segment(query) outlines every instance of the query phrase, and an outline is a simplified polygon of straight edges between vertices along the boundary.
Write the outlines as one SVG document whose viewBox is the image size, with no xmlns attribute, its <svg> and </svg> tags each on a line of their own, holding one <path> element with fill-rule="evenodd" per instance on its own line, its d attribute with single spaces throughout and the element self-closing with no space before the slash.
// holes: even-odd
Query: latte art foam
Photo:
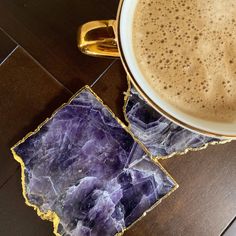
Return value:
<svg viewBox="0 0 236 236">
<path fill-rule="evenodd" d="M 133 34 L 133 38 L 134 48 L 138 63 L 141 70 L 145 77 L 158 94 L 166 101 L 182 111 L 190 115 L 207 120 L 222 122 L 234 122 L 236 119 L 236 4 L 235 0 L 140 0 L 138 4 L 134 19 Z"/>
</svg>

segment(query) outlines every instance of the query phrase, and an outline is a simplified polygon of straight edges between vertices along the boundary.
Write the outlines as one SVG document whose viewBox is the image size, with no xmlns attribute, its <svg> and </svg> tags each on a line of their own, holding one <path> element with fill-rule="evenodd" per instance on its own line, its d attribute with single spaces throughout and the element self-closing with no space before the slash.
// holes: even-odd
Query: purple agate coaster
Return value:
<svg viewBox="0 0 236 236">
<path fill-rule="evenodd" d="M 195 133 L 181 127 L 172 122 L 164 117 L 149 105 L 132 85 L 126 97 L 125 102 L 124 112 L 131 131 L 137 139 L 139 139 L 151 154 L 153 157 L 160 158 L 167 158 L 173 156 L 177 154 L 183 154 L 191 150 L 195 151 L 206 148 L 210 144 L 217 144 L 229 142 L 228 141 L 212 138 Z"/>
<path fill-rule="evenodd" d="M 55 227 L 54 231 L 56 235 L 71 236 L 111 236 L 123 232 L 147 212 L 177 188 L 176 183 L 158 163 L 154 163 L 143 150 L 141 145 L 135 140 L 126 128 L 111 112 L 92 91 L 89 87 L 85 87 L 55 113 L 38 128 L 35 132 L 30 134 L 11 149 L 15 158 L 21 163 L 23 191 L 27 204 L 37 209 L 41 218 L 53 221 Z"/>
</svg>

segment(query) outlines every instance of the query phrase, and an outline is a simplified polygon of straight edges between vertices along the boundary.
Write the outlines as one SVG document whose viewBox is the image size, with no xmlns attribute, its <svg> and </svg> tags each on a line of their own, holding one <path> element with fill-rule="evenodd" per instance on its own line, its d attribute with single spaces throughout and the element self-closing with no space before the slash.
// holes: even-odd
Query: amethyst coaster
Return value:
<svg viewBox="0 0 236 236">
<path fill-rule="evenodd" d="M 206 148 L 210 144 L 223 144 L 231 140 L 220 140 L 215 138 L 211 138 L 192 132 L 177 125 L 172 122 L 164 117 L 155 110 L 149 105 L 148 105 L 144 99 L 131 84 L 128 77 L 129 86 L 129 90 L 126 96 L 125 101 L 124 112 L 126 119 L 129 124 L 129 128 L 136 138 L 139 139 L 151 154 L 154 158 L 163 159 L 168 158 L 173 156 L 179 154 L 179 155 L 187 153 L 189 151 L 195 151 L 200 150 Z"/>
<path fill-rule="evenodd" d="M 78 93 L 66 104 L 54 113 L 52 117 L 39 126 L 35 132 L 30 134 L 11 149 L 15 159 L 21 163 L 23 192 L 27 204 L 35 208 L 40 217 L 54 222 L 54 231 L 55 235 L 72 236 L 111 236 L 117 234 L 121 234 L 147 212 L 177 188 L 176 183 L 158 163 L 154 163 L 143 150 L 141 145 L 135 140 L 126 128 L 88 87 Z"/>
</svg>

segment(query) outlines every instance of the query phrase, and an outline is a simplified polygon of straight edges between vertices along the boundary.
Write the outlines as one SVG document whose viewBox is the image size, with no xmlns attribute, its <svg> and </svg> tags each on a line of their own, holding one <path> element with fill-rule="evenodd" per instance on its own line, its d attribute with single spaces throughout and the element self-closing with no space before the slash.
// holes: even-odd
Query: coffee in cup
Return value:
<svg viewBox="0 0 236 236">
<path fill-rule="evenodd" d="M 232 123 L 236 121 L 236 2 L 233 0 L 222 1 L 224 0 L 175 0 L 171 1 L 161 0 L 140 0 L 137 5 L 133 25 L 133 45 L 138 65 L 145 78 L 151 85 L 159 96 L 167 102 L 178 109 L 187 114 L 197 118 L 215 122 L 221 122 Z"/>
</svg>

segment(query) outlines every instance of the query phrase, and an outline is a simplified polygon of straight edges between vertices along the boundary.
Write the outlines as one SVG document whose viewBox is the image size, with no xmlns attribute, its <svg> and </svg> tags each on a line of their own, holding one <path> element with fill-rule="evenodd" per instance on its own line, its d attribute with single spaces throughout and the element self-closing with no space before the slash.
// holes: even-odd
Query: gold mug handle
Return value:
<svg viewBox="0 0 236 236">
<path fill-rule="evenodd" d="M 78 48 L 85 54 L 96 57 L 116 58 L 120 56 L 117 43 L 116 30 L 116 21 L 114 20 L 103 20 L 99 21 L 95 21 L 89 22 L 81 26 L 78 31 L 77 41 L 78 43 Z"/>
</svg>

